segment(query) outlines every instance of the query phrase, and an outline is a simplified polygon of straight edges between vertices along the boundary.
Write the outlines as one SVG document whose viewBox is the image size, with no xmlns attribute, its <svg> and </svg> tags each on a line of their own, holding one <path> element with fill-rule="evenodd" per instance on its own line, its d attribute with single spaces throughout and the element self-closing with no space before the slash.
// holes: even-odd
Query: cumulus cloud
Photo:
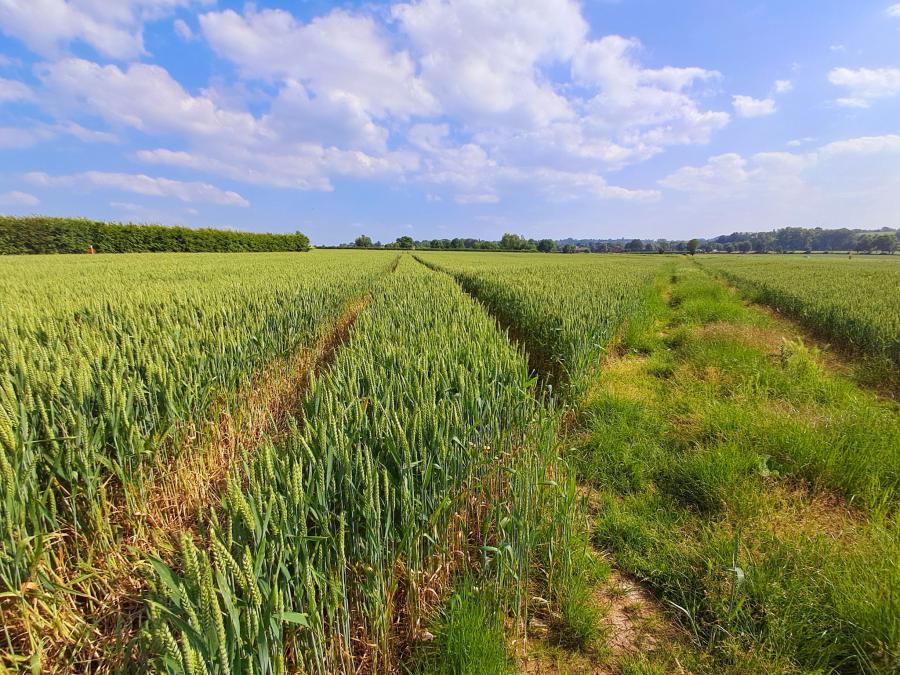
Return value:
<svg viewBox="0 0 900 675">
<path fill-rule="evenodd" d="M 60 103 L 86 110 L 116 126 L 129 127 L 149 133 L 181 133 L 194 137 L 207 137 L 227 133 L 237 138 L 260 134 L 259 122 L 249 113 L 222 109 L 206 97 L 190 95 L 162 66 L 136 63 L 122 69 L 115 65 L 104 66 L 80 58 L 67 58 L 56 62 L 44 64 L 38 67 L 38 75 L 49 92 L 55 95 Z"/>
<path fill-rule="evenodd" d="M 757 153 L 746 158 L 736 153 L 729 153 L 711 157 L 705 165 L 682 167 L 659 181 L 662 186 L 672 190 L 705 194 L 727 199 L 735 197 L 747 188 L 792 189 L 813 178 L 811 172 L 828 168 L 839 168 L 855 158 L 865 158 L 868 165 L 867 180 L 871 180 L 873 186 L 882 185 L 883 181 L 878 178 L 883 169 L 873 160 L 878 157 L 900 156 L 900 135 L 884 135 L 851 138 L 825 144 L 814 150 L 803 153 L 781 152 L 767 152 Z M 899 175 L 895 168 L 892 174 Z"/>
<path fill-rule="evenodd" d="M 222 205 L 248 207 L 250 203 L 236 192 L 223 190 L 209 183 L 180 181 L 158 177 L 153 177 L 142 174 L 133 174 L 93 171 L 89 171 L 78 174 L 55 176 L 42 172 L 32 172 L 25 174 L 25 179 L 35 185 L 51 187 L 92 187 L 115 190 L 150 196 L 175 198 L 184 202 L 202 202 Z"/>
<path fill-rule="evenodd" d="M 733 106 L 738 116 L 746 118 L 751 118 L 771 115 L 776 112 L 776 107 L 775 102 L 772 98 L 758 99 L 743 95 L 735 95 L 733 98 Z"/>
<path fill-rule="evenodd" d="M 888 15 L 894 18 L 900 18 L 900 3 L 892 5 L 886 10 Z"/>
<path fill-rule="evenodd" d="M 830 83 L 848 90 L 848 95 L 837 100 L 838 104 L 846 107 L 867 108 L 876 100 L 897 95 L 900 91 L 900 68 L 879 68 L 875 69 L 867 68 L 851 69 L 842 67 L 831 70 L 827 76 Z"/>
<path fill-rule="evenodd" d="M 12 191 L 0 194 L 0 205 L 5 206 L 17 207 L 28 206 L 35 206 L 39 204 L 40 200 L 32 194 L 20 191 Z"/>
<path fill-rule="evenodd" d="M 666 204 L 673 213 L 691 213 L 693 219 L 719 231 L 764 229 L 775 225 L 814 224 L 829 227 L 846 226 L 850 223 L 873 226 L 890 223 L 890 215 L 900 211 L 900 135 L 885 135 L 844 139 L 821 145 L 806 152 L 764 152 L 746 155 L 732 153 L 711 157 L 704 165 L 682 167 L 659 182 L 667 191 Z"/>
<path fill-rule="evenodd" d="M 0 30 L 22 41 L 33 51 L 44 56 L 58 56 L 64 48 L 74 41 L 86 43 L 103 56 L 119 59 L 135 58 L 145 53 L 142 32 L 144 21 L 160 19 L 182 6 L 212 4 L 213 0 L 129 0 L 116 0 L 112 2 L 100 2 L 96 0 L 3 0 L 0 4 Z"/>
<path fill-rule="evenodd" d="M 705 143 L 731 120 L 727 112 L 706 109 L 701 100 L 722 78 L 716 71 L 694 66 L 645 67 L 642 44 L 636 39 L 613 35 L 592 39 L 579 2 L 572 0 L 418 0 L 393 4 L 384 11 L 336 9 L 307 21 L 281 9 L 210 10 L 197 17 L 198 33 L 181 18 L 173 18 L 172 29 L 184 39 L 202 37 L 216 54 L 235 66 L 237 82 L 214 81 L 206 89 L 190 90 L 159 65 L 143 62 L 103 63 L 58 52 L 72 40 L 87 41 L 106 56 L 131 59 L 143 54 L 142 22 L 167 17 L 181 6 L 206 4 L 201 0 L 126 0 L 108 13 L 94 11 L 98 0 L 36 0 L 73 18 L 66 29 L 22 38 L 48 59 L 36 66 L 35 102 L 63 123 L 92 125 L 100 119 L 110 131 L 70 130 L 71 135 L 96 133 L 164 140 L 145 144 L 133 156 L 148 164 L 177 167 L 247 183 L 308 190 L 331 190 L 338 176 L 447 186 L 468 204 L 502 197 L 503 187 L 529 185 L 551 198 L 655 200 L 659 192 L 610 185 L 604 174 L 654 156 L 675 145 Z M 122 39 L 90 42 L 75 15 L 98 22 Z M 25 147 L 50 136 L 31 130 L 27 139 L 0 135 L 0 143 Z M 26 16 L 32 10 L 19 0 L 0 0 L 13 8 L 6 19 Z"/>
<path fill-rule="evenodd" d="M 336 10 L 305 23 L 283 10 L 212 11 L 199 18 L 204 36 L 217 53 L 235 64 L 244 77 L 274 83 L 280 88 L 261 123 L 282 140 L 305 144 L 300 157 L 307 158 L 313 146 L 333 149 L 336 156 L 351 149 L 367 154 L 363 163 L 388 176 L 398 165 L 419 167 L 416 175 L 407 178 L 467 188 L 466 182 L 485 181 L 493 184 L 513 174 L 534 176 L 539 169 L 553 169 L 585 186 L 582 176 L 646 159 L 673 144 L 702 143 L 729 121 L 728 113 L 702 110 L 690 90 L 697 84 L 716 81 L 718 73 L 700 68 L 645 69 L 639 64 L 640 42 L 616 36 L 591 42 L 579 4 L 570 0 L 551 0 L 551 7 L 535 0 L 423 0 L 390 7 L 395 34 L 371 16 Z M 437 119 L 454 121 L 441 142 L 423 146 L 416 134 Z M 406 142 L 419 161 L 414 163 L 407 154 L 390 157 L 392 134 Z M 555 83 L 547 70 L 558 66 L 571 71 L 571 85 Z M 326 190 L 330 182 L 305 178 L 303 182 Z M 592 193 L 614 195 L 613 191 L 590 189 Z"/>
<path fill-rule="evenodd" d="M 268 79 L 292 79 L 307 83 L 315 91 L 356 98 L 359 106 L 375 116 L 390 113 L 401 116 L 419 113 L 437 112 L 434 100 L 415 73 L 415 65 L 407 52 L 392 50 L 387 35 L 372 17 L 335 10 L 308 23 L 299 22 L 291 13 L 281 10 L 256 10 L 250 5 L 243 16 L 231 10 L 208 13 L 200 17 L 201 28 L 209 44 L 218 55 L 236 64 L 245 76 Z"/>
<path fill-rule="evenodd" d="M 776 80 L 773 88 L 775 93 L 777 94 L 790 93 L 793 89 L 793 83 L 789 80 Z"/>
<path fill-rule="evenodd" d="M 439 0 L 423 0 L 419 2 L 395 5 L 392 14 L 410 40 L 421 67 L 423 80 L 441 103 L 443 110 L 473 122 L 501 121 L 524 126 L 538 125 L 574 116 L 569 103 L 540 72 L 540 65 L 570 60 L 584 40 L 588 27 L 581 14 L 579 5 L 568 0 L 459 0 L 450 2 Z"/>
<path fill-rule="evenodd" d="M 707 142 L 712 134 L 729 123 L 729 115 L 724 112 L 700 110 L 696 98 L 689 92 L 694 85 L 717 80 L 721 77 L 718 72 L 695 67 L 650 69 L 641 67 L 635 57 L 642 47 L 639 41 L 614 35 L 581 44 L 572 64 L 573 76 L 579 84 L 597 88 L 598 92 L 587 100 L 584 126 L 595 135 L 612 132 L 612 138 L 622 145 L 631 146 L 640 158 L 658 153 L 667 145 Z"/>
</svg>

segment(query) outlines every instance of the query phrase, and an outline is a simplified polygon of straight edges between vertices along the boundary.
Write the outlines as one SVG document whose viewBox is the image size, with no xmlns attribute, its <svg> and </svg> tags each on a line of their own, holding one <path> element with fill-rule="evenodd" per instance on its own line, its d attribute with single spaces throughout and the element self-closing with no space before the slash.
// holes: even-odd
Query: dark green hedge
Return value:
<svg viewBox="0 0 900 675">
<path fill-rule="evenodd" d="M 108 223 L 83 219 L 57 218 L 34 216 L 26 217 L 0 216 L 0 254 L 87 253 L 92 244 L 98 253 L 155 252 L 222 252 L 305 251 L 309 249 L 309 238 L 302 233 L 288 234 L 266 234 L 230 231 L 206 228 L 200 229 L 151 225 Z"/>
</svg>

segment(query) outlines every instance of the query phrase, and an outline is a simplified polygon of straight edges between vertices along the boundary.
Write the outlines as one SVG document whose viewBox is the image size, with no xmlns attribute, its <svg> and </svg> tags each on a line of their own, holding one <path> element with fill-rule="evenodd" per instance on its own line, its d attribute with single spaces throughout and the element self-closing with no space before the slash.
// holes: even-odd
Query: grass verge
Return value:
<svg viewBox="0 0 900 675">
<path fill-rule="evenodd" d="M 896 502 L 900 461 L 900 419 L 896 404 L 880 399 L 826 368 L 821 354 L 805 346 L 786 325 L 742 302 L 735 292 L 691 265 L 678 265 L 655 322 L 626 334 L 620 354 L 609 361 L 585 401 L 581 416 L 583 430 L 570 456 L 580 475 L 598 494 L 594 543 L 611 553 L 618 567 L 648 584 L 694 636 L 695 642 L 716 659 L 717 668 L 735 672 L 832 670 L 893 672 L 900 657 L 900 562 Z"/>
</svg>

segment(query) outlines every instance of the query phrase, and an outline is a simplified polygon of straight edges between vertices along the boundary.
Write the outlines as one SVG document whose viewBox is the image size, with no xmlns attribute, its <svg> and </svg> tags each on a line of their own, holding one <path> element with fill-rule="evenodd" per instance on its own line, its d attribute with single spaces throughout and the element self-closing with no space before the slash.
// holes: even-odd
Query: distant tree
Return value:
<svg viewBox="0 0 900 675">
<path fill-rule="evenodd" d="M 740 241 L 736 244 L 737 250 L 741 253 L 749 253 L 752 249 L 752 245 L 750 241 L 744 240 L 745 241 Z"/>
<path fill-rule="evenodd" d="M 562 249 L 562 252 L 568 254 L 575 253 L 577 249 L 577 247 L 573 244 L 565 244 Z"/>
<path fill-rule="evenodd" d="M 638 252 L 643 250 L 643 242 L 639 239 L 633 239 L 625 245 L 625 250 L 629 252 Z"/>
<path fill-rule="evenodd" d="M 509 233 L 504 233 L 500 241 L 500 248 L 507 250 L 524 250 L 527 246 L 527 241 L 522 237 L 518 235 Z"/>
<path fill-rule="evenodd" d="M 698 249 L 700 244 L 699 240 L 695 238 L 688 241 L 687 244 L 687 250 L 691 255 L 695 255 Z"/>
<path fill-rule="evenodd" d="M 554 252 L 557 248 L 555 240 L 550 239 L 541 239 L 537 244 L 537 250 L 544 253 Z"/>
<path fill-rule="evenodd" d="M 356 238 L 354 242 L 354 246 L 358 248 L 367 248 L 372 247 L 372 241 L 370 237 L 366 235 L 361 235 Z"/>
<path fill-rule="evenodd" d="M 414 244 L 414 240 L 409 236 L 401 236 L 396 239 L 396 247 L 403 249 L 412 249 Z"/>
<path fill-rule="evenodd" d="M 872 241 L 872 246 L 873 250 L 878 250 L 887 253 L 893 253 L 897 247 L 897 237 L 893 232 L 876 235 Z"/>
<path fill-rule="evenodd" d="M 450 244 L 450 248 L 455 249 L 461 249 L 465 247 L 465 244 L 463 240 L 459 238 L 453 238 Z"/>
<path fill-rule="evenodd" d="M 860 235 L 856 240 L 854 247 L 855 250 L 859 252 L 869 252 L 872 250 L 874 243 L 874 237 L 869 235 Z"/>
</svg>

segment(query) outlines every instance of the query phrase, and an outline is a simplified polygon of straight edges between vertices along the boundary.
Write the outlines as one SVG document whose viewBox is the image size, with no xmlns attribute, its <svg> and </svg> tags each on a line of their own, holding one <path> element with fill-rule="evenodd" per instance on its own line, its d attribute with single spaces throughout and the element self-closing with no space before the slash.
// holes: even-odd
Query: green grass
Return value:
<svg viewBox="0 0 900 675">
<path fill-rule="evenodd" d="M 434 642 L 421 646 L 417 657 L 418 663 L 411 671 L 424 675 L 507 675 L 515 672 L 514 662 L 507 648 L 502 613 L 496 601 L 488 590 L 479 587 L 472 577 L 466 576 L 458 582 L 429 627 L 434 636 Z"/>
<path fill-rule="evenodd" d="M 821 669 L 890 673 L 900 657 L 898 582 L 900 567 L 896 502 L 900 458 L 900 420 L 896 405 L 859 388 L 851 380 L 828 372 L 819 354 L 796 341 L 778 341 L 785 328 L 742 302 L 739 296 L 692 266 L 683 266 L 674 276 L 668 306 L 660 310 L 643 341 L 656 347 L 631 351 L 609 362 L 584 405 L 585 429 L 571 456 L 579 474 L 602 495 L 594 532 L 594 543 L 612 552 L 618 566 L 646 581 L 722 668 L 739 672 Z M 637 660 L 633 668 L 652 667 Z"/>
<path fill-rule="evenodd" d="M 895 292 L 900 283 L 900 259 L 894 256 L 858 257 L 849 260 L 842 256 L 817 256 L 813 258 L 794 256 L 717 256 L 704 256 L 702 266 L 721 273 L 740 285 L 760 301 L 770 304 L 794 317 L 810 329 L 883 363 L 872 365 L 886 378 L 896 378 L 900 359 L 900 296 Z"/>
</svg>

